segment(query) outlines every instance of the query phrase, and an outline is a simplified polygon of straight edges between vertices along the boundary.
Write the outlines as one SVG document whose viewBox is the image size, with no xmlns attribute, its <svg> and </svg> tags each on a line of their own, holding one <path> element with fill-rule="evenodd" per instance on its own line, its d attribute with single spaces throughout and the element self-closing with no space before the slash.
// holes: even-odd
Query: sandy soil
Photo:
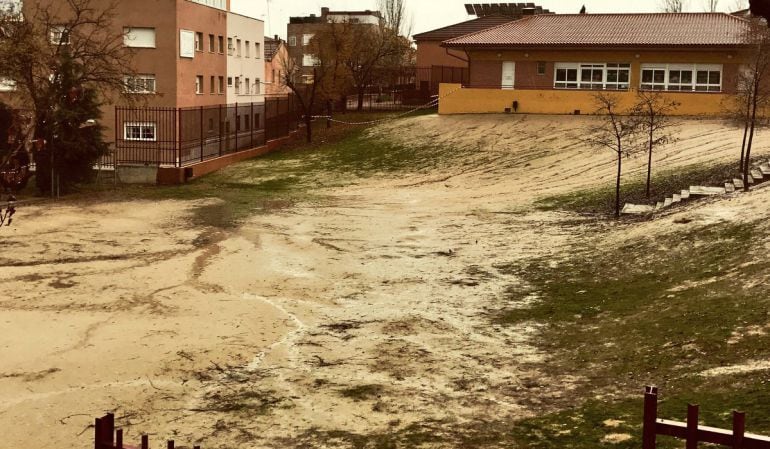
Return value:
<svg viewBox="0 0 770 449">
<path fill-rule="evenodd" d="M 577 139 L 587 117 L 425 116 L 379 127 L 375 132 L 418 144 L 431 142 L 479 149 L 470 161 L 427 174 L 373 177 L 343 188 L 324 188 L 325 205 L 304 204 L 252 218 L 234 232 L 196 229 L 187 221 L 194 203 L 173 201 L 29 206 L 19 211 L 14 227 L 0 231 L 0 430 L 8 447 L 87 447 L 91 442 L 93 417 L 113 410 L 131 440 L 148 431 L 156 447 L 164 437 L 211 447 L 263 447 L 324 446 L 347 434 L 397 433 L 413 424 L 441 423 L 457 429 L 483 416 L 503 421 L 532 415 L 544 398 L 568 397 L 574 379 L 549 379 L 534 366 L 548 357 L 534 348 L 538 324 L 512 329 L 491 324 L 490 314 L 533 299 L 506 296 L 506 288 L 521 281 L 497 268 L 502 264 L 539 256 L 562 257 L 583 240 L 583 231 L 600 229 L 621 240 L 638 233 L 666 232 L 675 217 L 665 217 L 652 224 L 598 224 L 561 213 L 538 212 L 527 207 L 534 198 L 606 182 L 614 176 L 613 154 L 585 149 Z M 734 158 L 741 133 L 713 121 L 683 123 L 679 144 L 657 156 L 667 167 Z M 696 220 L 738 220 L 745 208 L 764 215 L 770 189 L 681 210 Z M 630 160 L 628 173 L 641 170 L 644 162 Z M 770 150 L 761 138 L 757 152 Z M 623 441 L 608 428 L 608 438 Z"/>
</svg>

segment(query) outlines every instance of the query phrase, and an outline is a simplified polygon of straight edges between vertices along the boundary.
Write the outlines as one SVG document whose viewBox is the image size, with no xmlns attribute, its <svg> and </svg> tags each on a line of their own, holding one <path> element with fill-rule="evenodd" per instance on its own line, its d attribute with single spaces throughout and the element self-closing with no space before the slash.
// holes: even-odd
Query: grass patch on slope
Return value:
<svg viewBox="0 0 770 449">
<path fill-rule="evenodd" d="M 646 195 L 646 172 L 642 177 L 638 177 L 628 180 L 621 180 L 621 208 L 624 203 L 640 204 L 653 204 L 695 185 L 712 186 L 723 186 L 725 182 L 731 180 L 739 174 L 736 163 L 723 163 L 707 167 L 693 166 L 653 173 L 650 200 Z M 581 190 L 567 194 L 543 198 L 536 203 L 537 207 L 543 210 L 566 210 L 584 214 L 613 214 L 615 209 L 615 182 L 601 187 Z"/>
<path fill-rule="evenodd" d="M 710 425 L 730 428 L 730 410 L 746 410 L 751 431 L 770 435 L 770 373 L 763 371 L 744 374 L 712 377 L 699 375 L 706 370 L 770 357 L 770 336 L 760 332 L 735 339 L 735 331 L 752 326 L 763 328 L 770 322 L 767 278 L 770 271 L 770 262 L 762 256 L 767 226 L 762 223 L 713 225 L 687 233 L 676 233 L 661 239 L 648 238 L 605 250 L 590 248 L 555 267 L 544 259 L 525 266 L 504 266 L 499 269 L 519 274 L 530 287 L 508 289 L 512 299 L 534 295 L 540 299 L 527 308 L 505 311 L 497 321 L 514 327 L 533 320 L 545 326 L 538 341 L 543 352 L 551 355 L 548 363 L 540 367 L 547 377 L 576 376 L 583 381 L 567 395 L 572 403 L 551 403 L 556 411 L 515 424 L 513 430 L 518 446 L 535 449 L 559 447 L 582 448 L 612 447 L 629 448 L 641 447 L 641 388 L 649 383 L 661 386 L 663 398 L 670 398 L 661 406 L 660 415 L 682 421 L 686 416 L 686 402 L 700 403 L 705 421 Z M 601 441 L 610 433 L 631 436 L 628 441 Z M 620 420 L 618 427 L 605 426 L 605 420 Z M 662 441 L 661 448 L 679 447 L 671 441 Z"/>
<path fill-rule="evenodd" d="M 84 187 L 77 199 L 120 200 L 212 200 L 209 204 L 196 208 L 193 220 L 194 224 L 222 228 L 238 226 L 245 218 L 255 214 L 289 208 L 300 202 L 324 202 L 320 189 L 355 184 L 359 179 L 383 175 L 425 173 L 442 166 L 447 166 L 467 154 L 435 146 L 409 146 L 369 135 L 366 127 L 336 125 L 330 130 L 323 129 L 325 123 L 316 123 L 316 135 L 312 144 L 307 144 L 301 134 L 281 150 L 262 157 L 238 163 L 180 186 L 149 186 L 123 185 L 116 188 Z M 380 116 L 349 114 L 345 118 L 354 121 L 364 118 L 374 119 Z"/>
</svg>

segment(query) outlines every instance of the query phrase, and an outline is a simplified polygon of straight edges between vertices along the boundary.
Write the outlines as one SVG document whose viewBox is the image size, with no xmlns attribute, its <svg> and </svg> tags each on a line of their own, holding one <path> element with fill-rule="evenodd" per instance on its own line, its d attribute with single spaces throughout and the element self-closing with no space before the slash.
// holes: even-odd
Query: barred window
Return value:
<svg viewBox="0 0 770 449">
<path fill-rule="evenodd" d="M 142 123 L 124 123 L 124 136 L 125 140 L 134 141 L 156 141 L 157 139 L 156 133 L 157 127 L 156 123 L 152 122 L 146 122 Z"/>
<path fill-rule="evenodd" d="M 129 76 L 124 79 L 126 93 L 141 94 L 151 94 L 156 92 L 156 78 L 154 74 L 144 74 L 131 77 Z"/>
</svg>

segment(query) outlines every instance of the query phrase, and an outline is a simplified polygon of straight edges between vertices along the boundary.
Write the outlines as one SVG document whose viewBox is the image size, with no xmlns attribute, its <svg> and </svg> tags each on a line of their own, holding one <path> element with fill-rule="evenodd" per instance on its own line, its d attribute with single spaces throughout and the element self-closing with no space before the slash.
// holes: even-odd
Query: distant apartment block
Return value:
<svg viewBox="0 0 770 449">
<path fill-rule="evenodd" d="M 332 11 L 324 6 L 319 17 L 314 14 L 304 17 L 291 17 L 287 29 L 288 52 L 297 67 L 301 67 L 301 82 L 312 82 L 313 67 L 318 63 L 310 48 L 311 41 L 316 34 L 325 28 L 328 24 L 345 22 L 365 26 L 378 26 L 382 20 L 381 12 L 368 10 L 362 11 Z"/>
<path fill-rule="evenodd" d="M 135 50 L 134 67 L 137 75 L 125 77 L 125 91 L 142 99 L 142 104 L 151 107 L 180 108 L 209 107 L 239 102 L 264 102 L 261 85 L 264 78 L 264 63 L 262 55 L 264 43 L 264 21 L 230 12 L 230 0 L 123 0 L 116 2 L 109 0 L 94 0 L 94 7 L 116 6 L 114 23 L 115 33 L 124 35 L 124 45 Z M 151 141 L 159 135 L 158 125 L 150 122 L 126 122 L 117 125 L 121 138 Z M 23 6 L 25 12 L 30 12 L 38 5 L 49 6 L 54 14 L 66 22 L 67 4 L 60 0 L 26 0 Z M 111 141 L 115 134 L 114 105 L 106 105 L 103 111 L 103 124 L 108 128 L 107 136 Z"/>
</svg>

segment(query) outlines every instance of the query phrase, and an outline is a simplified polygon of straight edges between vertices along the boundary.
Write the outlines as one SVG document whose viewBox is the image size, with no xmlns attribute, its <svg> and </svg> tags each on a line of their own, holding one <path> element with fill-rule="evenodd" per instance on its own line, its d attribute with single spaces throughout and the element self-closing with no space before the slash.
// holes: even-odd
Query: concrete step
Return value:
<svg viewBox="0 0 770 449">
<path fill-rule="evenodd" d="M 725 189 L 726 193 L 733 193 L 736 191 L 736 187 L 735 186 L 732 182 L 727 182 L 729 183 L 725 183 Z"/>
<path fill-rule="evenodd" d="M 759 169 L 764 176 L 770 176 L 770 164 L 766 163 L 764 163 L 759 166 Z"/>
<path fill-rule="evenodd" d="M 734 178 L 732 181 L 736 189 L 742 190 L 744 188 L 744 184 L 742 180 L 737 178 Z"/>
<path fill-rule="evenodd" d="M 689 199 L 690 197 L 690 191 L 688 190 L 682 190 L 681 192 L 681 196 L 682 200 Z"/>
<path fill-rule="evenodd" d="M 647 214 L 653 212 L 655 208 L 649 205 L 638 205 L 626 203 L 620 214 L 633 215 L 640 215 Z"/>
<path fill-rule="evenodd" d="M 674 203 L 678 203 L 682 201 L 682 198 L 680 194 L 673 194 L 672 198 L 672 202 Z"/>
<path fill-rule="evenodd" d="M 695 186 L 691 186 L 689 190 L 692 196 L 712 196 L 725 194 L 726 192 L 724 187 L 715 187 Z"/>
<path fill-rule="evenodd" d="M 754 168 L 750 171 L 751 176 L 753 177 L 755 181 L 762 181 L 764 177 L 763 173 L 758 169 Z"/>
<path fill-rule="evenodd" d="M 672 205 L 673 203 L 673 199 L 671 198 L 666 198 L 664 201 L 663 207 L 668 207 Z"/>
<path fill-rule="evenodd" d="M 659 210 L 664 208 L 664 203 L 662 202 L 657 202 L 655 208 L 655 210 Z"/>
</svg>

